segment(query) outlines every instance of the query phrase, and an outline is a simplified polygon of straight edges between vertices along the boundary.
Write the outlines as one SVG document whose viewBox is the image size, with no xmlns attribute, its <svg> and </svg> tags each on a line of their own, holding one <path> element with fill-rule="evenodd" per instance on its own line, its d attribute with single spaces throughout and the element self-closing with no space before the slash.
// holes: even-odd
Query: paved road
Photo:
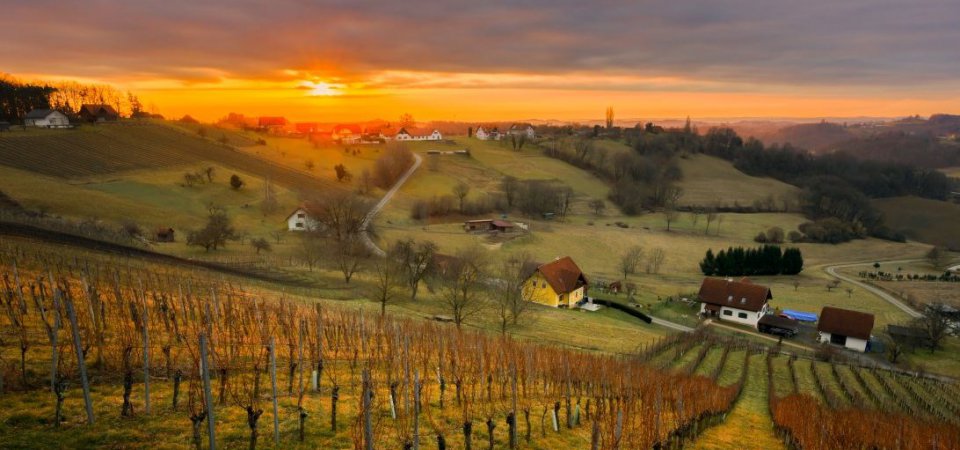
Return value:
<svg viewBox="0 0 960 450">
<path fill-rule="evenodd" d="M 367 232 L 370 224 L 375 217 L 390 200 L 414 172 L 418 169 L 422 162 L 422 158 L 418 153 L 413 153 L 415 160 L 414 164 L 405 172 L 389 191 L 387 191 L 377 204 L 367 213 L 361 226 L 363 240 L 367 247 L 378 256 L 386 256 L 386 252 L 374 243 Z"/>
<path fill-rule="evenodd" d="M 870 263 L 855 263 L 851 264 L 845 264 L 828 266 L 824 268 L 826 273 L 840 280 L 856 285 L 869 292 L 872 293 L 903 311 L 912 317 L 917 318 L 921 317 L 921 313 L 908 306 L 898 299 L 879 288 L 873 286 L 837 272 L 836 270 L 840 268 L 859 266 L 866 266 Z M 919 261 L 914 259 L 912 260 L 880 261 L 885 264 L 898 264 Z"/>
</svg>

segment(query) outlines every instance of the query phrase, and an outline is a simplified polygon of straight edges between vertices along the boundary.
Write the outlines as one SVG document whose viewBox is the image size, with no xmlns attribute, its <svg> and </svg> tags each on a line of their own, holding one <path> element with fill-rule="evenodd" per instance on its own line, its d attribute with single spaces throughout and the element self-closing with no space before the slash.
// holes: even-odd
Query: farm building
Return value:
<svg viewBox="0 0 960 450">
<path fill-rule="evenodd" d="M 799 331 L 799 322 L 796 320 L 771 314 L 767 314 L 760 318 L 758 322 L 757 327 L 760 332 L 787 337 L 795 336 Z"/>
<path fill-rule="evenodd" d="M 908 348 L 913 349 L 920 347 L 931 347 L 931 341 L 928 334 L 921 329 L 914 327 L 887 324 L 887 334 L 898 344 Z"/>
<path fill-rule="evenodd" d="M 527 123 L 515 123 L 508 129 L 507 133 L 514 136 L 518 136 L 522 135 L 529 139 L 533 139 L 537 136 L 534 128 L 531 124 Z"/>
<path fill-rule="evenodd" d="M 320 228 L 320 222 L 313 217 L 305 206 L 299 207 L 289 215 L 287 219 L 288 231 L 314 231 Z"/>
<path fill-rule="evenodd" d="M 339 124 L 333 127 L 333 140 L 343 143 L 354 143 L 359 142 L 362 136 L 362 129 L 359 125 L 353 124 Z"/>
<path fill-rule="evenodd" d="M 866 353 L 869 349 L 869 342 L 875 319 L 873 314 L 866 313 L 827 306 L 823 308 L 817 328 L 819 342 L 835 344 L 850 349 Z"/>
<path fill-rule="evenodd" d="M 538 265 L 524 283 L 523 289 L 528 293 L 531 301 L 549 306 L 567 308 L 576 306 L 578 302 L 586 298 L 588 282 L 582 271 L 570 257 L 562 257 L 548 263 Z"/>
<path fill-rule="evenodd" d="M 480 219 L 476 220 L 464 221 L 464 230 L 470 232 L 478 232 L 493 231 L 506 233 L 512 231 L 514 227 L 513 223 L 506 221 L 491 219 Z"/>
<path fill-rule="evenodd" d="M 155 231 L 154 236 L 154 241 L 159 242 L 175 242 L 175 231 L 173 228 L 165 227 L 160 227 Z"/>
<path fill-rule="evenodd" d="M 109 105 L 103 104 L 85 104 L 80 108 L 79 115 L 83 121 L 92 123 L 101 122 L 108 122 L 120 120 L 119 113 L 114 108 Z"/>
<path fill-rule="evenodd" d="M 394 137 L 395 140 L 400 141 L 437 141 L 442 140 L 442 135 L 439 130 L 434 129 L 431 133 L 425 130 L 401 128 Z"/>
<path fill-rule="evenodd" d="M 260 116 L 257 121 L 257 125 L 259 129 L 273 133 L 277 133 L 283 130 L 287 126 L 288 122 L 286 118 L 282 117 L 272 117 Z"/>
<path fill-rule="evenodd" d="M 490 127 L 478 126 L 475 133 L 474 132 L 474 137 L 479 140 L 501 140 L 501 135 L 497 128 L 498 127 Z"/>
<path fill-rule="evenodd" d="M 705 278 L 702 283 L 698 296 L 701 303 L 701 316 L 719 319 L 757 327 L 759 320 L 767 313 L 768 303 L 773 297 L 770 288 L 754 284 L 747 278 L 736 281 L 731 279 L 711 278 Z"/>
<path fill-rule="evenodd" d="M 66 128 L 70 127 L 69 118 L 63 113 L 59 111 L 51 109 L 34 109 L 25 116 L 24 125 L 29 126 L 45 128 Z"/>
</svg>

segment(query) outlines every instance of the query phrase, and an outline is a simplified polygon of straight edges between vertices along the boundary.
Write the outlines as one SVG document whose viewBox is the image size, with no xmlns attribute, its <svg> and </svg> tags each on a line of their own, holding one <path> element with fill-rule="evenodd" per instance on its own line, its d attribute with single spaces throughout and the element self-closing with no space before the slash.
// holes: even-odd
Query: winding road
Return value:
<svg viewBox="0 0 960 450">
<path fill-rule="evenodd" d="M 869 263 L 860 262 L 862 263 L 853 263 L 827 266 L 823 268 L 827 274 L 835 278 L 857 286 L 877 296 L 905 312 L 907 314 L 914 318 L 920 318 L 922 314 L 888 293 L 881 289 L 837 272 L 837 269 L 851 267 L 868 265 Z M 907 260 L 881 261 L 886 264 L 899 264 L 920 261 L 917 259 Z"/>
<path fill-rule="evenodd" d="M 361 225 L 362 237 L 366 246 L 375 254 L 381 257 L 386 256 L 386 252 L 374 243 L 367 231 L 371 222 L 387 203 L 391 200 L 394 195 L 421 165 L 422 161 L 422 157 L 416 153 L 412 153 L 415 159 L 414 163 L 397 181 L 389 191 L 387 191 L 377 204 L 367 213 Z"/>
</svg>

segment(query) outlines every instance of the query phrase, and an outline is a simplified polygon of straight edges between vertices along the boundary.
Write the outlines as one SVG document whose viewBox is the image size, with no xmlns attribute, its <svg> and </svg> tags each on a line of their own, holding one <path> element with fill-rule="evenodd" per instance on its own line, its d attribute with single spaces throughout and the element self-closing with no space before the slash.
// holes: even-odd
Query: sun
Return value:
<svg viewBox="0 0 960 450">
<path fill-rule="evenodd" d="M 339 86 L 324 82 L 312 82 L 308 81 L 303 84 L 309 89 L 309 94 L 312 96 L 335 96 L 341 94 Z"/>
</svg>

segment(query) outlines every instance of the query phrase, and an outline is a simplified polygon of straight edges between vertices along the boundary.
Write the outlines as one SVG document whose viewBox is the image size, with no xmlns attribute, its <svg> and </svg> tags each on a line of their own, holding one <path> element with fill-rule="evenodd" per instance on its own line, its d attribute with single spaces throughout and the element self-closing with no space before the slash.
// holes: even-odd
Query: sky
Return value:
<svg viewBox="0 0 960 450">
<path fill-rule="evenodd" d="M 618 118 L 853 117 L 890 117 L 960 111 L 960 1 L 954 0 L 517 0 L 513 1 L 339 0 L 86 0 L 81 2 L 0 0 L 0 70 L 24 79 L 75 80 L 104 83 L 137 93 L 145 103 L 171 118 L 185 114 L 211 121 L 232 112 L 320 121 L 394 119 L 407 112 L 419 120 L 483 121 L 532 119 L 597 120 L 612 105 Z"/>
</svg>

